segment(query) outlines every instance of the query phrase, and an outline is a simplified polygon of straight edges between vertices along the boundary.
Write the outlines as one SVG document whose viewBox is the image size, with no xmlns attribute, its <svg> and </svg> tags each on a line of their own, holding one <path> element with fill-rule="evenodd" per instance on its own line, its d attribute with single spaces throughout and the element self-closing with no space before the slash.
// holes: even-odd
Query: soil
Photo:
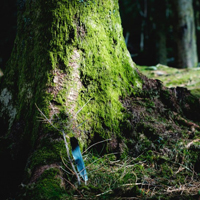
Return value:
<svg viewBox="0 0 200 200">
<path fill-rule="evenodd" d="M 165 66 L 158 65 L 156 69 L 150 71 L 148 67 L 140 67 L 138 72 L 144 81 L 142 93 L 141 91 L 131 97 L 122 100 L 124 106 L 131 117 L 129 122 L 132 128 L 132 134 L 128 135 L 124 134 L 129 137 L 130 143 L 129 147 L 131 156 L 136 157 L 141 157 L 140 161 L 143 162 L 144 172 L 136 184 L 143 192 L 143 198 L 148 199 L 199 199 L 200 173 L 199 167 L 200 161 L 200 112 L 200 98 L 197 92 L 200 86 L 189 84 L 200 81 L 195 77 L 200 70 L 189 69 L 181 70 L 175 69 Z M 191 72 L 196 75 L 186 85 L 186 79 L 182 78 L 182 84 L 175 85 L 175 79 L 181 79 L 180 73 L 184 73 L 184 77 L 188 77 Z M 174 76 L 173 72 L 180 74 L 171 80 L 170 84 L 170 77 Z M 162 74 L 160 68 L 158 76 L 158 67 L 162 68 Z M 170 89 L 164 85 L 171 85 Z M 183 85 L 188 87 L 179 87 Z M 139 200 L 141 196 L 136 197 Z M 144 75 L 139 72 L 142 71 Z"/>
</svg>

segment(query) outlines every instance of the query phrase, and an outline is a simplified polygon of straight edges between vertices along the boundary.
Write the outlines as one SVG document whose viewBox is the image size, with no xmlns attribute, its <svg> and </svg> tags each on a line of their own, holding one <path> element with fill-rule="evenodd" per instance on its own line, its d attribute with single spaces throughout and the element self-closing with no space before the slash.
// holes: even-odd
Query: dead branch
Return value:
<svg viewBox="0 0 200 200">
<path fill-rule="evenodd" d="M 79 185 L 81 183 L 80 178 L 80 177 L 77 172 L 72 161 L 72 160 L 70 156 L 69 149 L 66 139 L 64 131 L 62 131 L 63 135 L 64 142 L 65 144 L 67 155 L 73 170 L 77 178 Z"/>
<path fill-rule="evenodd" d="M 92 147 L 98 144 L 108 141 L 112 140 L 110 139 L 105 139 L 107 140 L 100 141 L 96 143 L 93 144 L 84 151 L 83 154 L 86 152 Z"/>
<path fill-rule="evenodd" d="M 191 148 L 189 147 L 196 142 L 200 141 L 200 139 L 196 139 L 192 141 L 187 144 L 186 147 L 187 149 Z"/>
<path fill-rule="evenodd" d="M 60 132 L 62 132 L 63 137 L 64 141 L 67 154 L 69 161 L 76 176 L 79 184 L 81 184 L 80 176 L 78 174 L 75 168 L 71 158 L 70 156 L 68 144 L 67 144 L 65 132 L 62 130 L 57 129 L 53 124 L 51 121 L 51 120 L 48 119 L 43 112 L 39 109 L 37 105 L 35 103 L 36 107 L 40 113 L 51 126 Z"/>
</svg>

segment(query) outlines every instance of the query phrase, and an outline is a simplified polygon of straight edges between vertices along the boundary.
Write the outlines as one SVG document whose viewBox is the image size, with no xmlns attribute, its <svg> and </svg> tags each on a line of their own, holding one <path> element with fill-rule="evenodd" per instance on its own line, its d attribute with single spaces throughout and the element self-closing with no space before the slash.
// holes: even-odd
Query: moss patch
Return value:
<svg viewBox="0 0 200 200">
<path fill-rule="evenodd" d="M 40 199 L 51 200 L 58 200 L 63 199 L 68 197 L 68 195 L 66 193 L 62 184 L 61 176 L 59 170 L 54 168 L 52 168 L 43 172 L 43 173 L 39 179 L 35 184 L 31 184 L 30 186 L 23 186 L 22 193 L 22 195 L 20 195 L 20 199 L 29 199 L 36 200 Z"/>
<path fill-rule="evenodd" d="M 170 87 L 184 87 L 188 89 L 195 95 L 198 97 L 200 96 L 199 94 L 200 82 L 198 79 L 198 78 L 200 75 L 200 68 L 199 68 L 178 69 L 170 67 L 158 64 L 159 65 L 149 67 L 147 66 L 138 66 L 138 69 L 149 78 L 158 79 L 162 81 L 165 86 Z"/>
<path fill-rule="evenodd" d="M 65 150 L 64 146 L 64 142 L 62 141 L 51 141 L 47 139 L 45 142 L 46 143 L 45 145 L 43 141 L 43 143 L 41 146 L 41 148 L 38 147 L 36 151 L 32 154 L 31 158 L 31 162 L 30 169 L 33 169 L 33 167 L 36 167 L 40 165 L 44 165 L 53 163 L 58 162 L 60 161 L 60 157 L 63 153 Z"/>
</svg>

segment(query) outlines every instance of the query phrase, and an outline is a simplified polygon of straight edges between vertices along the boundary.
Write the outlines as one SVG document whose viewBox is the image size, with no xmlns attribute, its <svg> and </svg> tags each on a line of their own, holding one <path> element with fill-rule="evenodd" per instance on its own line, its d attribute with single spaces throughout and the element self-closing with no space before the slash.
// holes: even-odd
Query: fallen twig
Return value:
<svg viewBox="0 0 200 200">
<path fill-rule="evenodd" d="M 51 126 L 60 132 L 62 132 L 63 138 L 65 145 L 66 150 L 69 161 L 76 176 L 79 184 L 81 184 L 81 182 L 80 177 L 75 168 L 71 158 L 70 156 L 69 149 L 66 139 L 67 136 L 68 138 L 70 137 L 64 134 L 66 133 L 62 130 L 57 129 L 53 124 L 45 115 L 39 108 L 35 103 L 36 107 L 40 113 Z"/>
<path fill-rule="evenodd" d="M 67 155 L 73 170 L 77 178 L 79 185 L 81 183 L 80 178 L 80 177 L 77 172 L 72 161 L 72 160 L 70 156 L 69 149 L 66 139 L 64 131 L 62 131 L 63 135 L 64 142 L 65 144 Z"/>
<path fill-rule="evenodd" d="M 81 110 L 89 103 L 92 98 L 90 98 L 84 105 L 84 106 L 80 108 L 74 116 L 75 119 L 76 117 Z"/>
<path fill-rule="evenodd" d="M 39 108 L 36 103 L 35 105 L 36 107 L 40 113 L 45 119 L 49 124 L 51 124 L 51 126 L 60 132 L 60 130 L 54 126 L 52 122 L 50 121 L 52 120 L 49 120 Z"/>
<path fill-rule="evenodd" d="M 67 181 L 77 192 L 81 195 L 82 198 L 83 196 L 83 195 L 71 182 L 66 179 L 63 180 Z"/>
<path fill-rule="evenodd" d="M 189 147 L 196 142 L 200 141 L 200 139 L 196 139 L 192 141 L 187 144 L 186 147 L 187 149 L 191 148 Z"/>
<path fill-rule="evenodd" d="M 107 140 L 100 141 L 96 143 L 93 144 L 85 150 L 82 154 L 84 154 L 86 152 L 92 147 L 98 144 L 108 141 L 112 140 L 110 139 L 105 139 Z"/>
</svg>

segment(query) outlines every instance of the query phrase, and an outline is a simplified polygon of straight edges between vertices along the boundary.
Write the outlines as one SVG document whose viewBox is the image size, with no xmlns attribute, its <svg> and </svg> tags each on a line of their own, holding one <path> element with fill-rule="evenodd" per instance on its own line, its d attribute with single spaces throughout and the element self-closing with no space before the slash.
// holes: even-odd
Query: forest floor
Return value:
<svg viewBox="0 0 200 200">
<path fill-rule="evenodd" d="M 178 200 L 200 199 L 200 107 L 200 68 L 190 69 L 176 69 L 161 65 L 150 67 L 138 66 L 139 71 L 143 74 L 142 77 L 144 83 L 143 90 L 132 96 L 120 100 L 124 106 L 129 119 L 122 134 L 123 140 L 119 145 L 119 151 L 128 153 L 121 156 L 120 158 L 116 156 L 117 152 L 99 155 L 91 151 L 83 154 L 89 177 L 88 185 L 79 187 L 76 190 L 71 188 L 73 199 L 180 199 Z"/>
<path fill-rule="evenodd" d="M 163 84 L 167 87 L 184 87 L 191 91 L 191 93 L 199 97 L 200 97 L 200 68 L 195 68 L 187 69 L 189 68 L 183 69 L 179 69 L 170 67 L 163 65 L 159 64 L 155 66 L 146 67 L 148 66 L 138 66 L 138 69 L 145 75 L 150 78 L 154 79 L 158 79 L 163 82 Z"/>
</svg>

